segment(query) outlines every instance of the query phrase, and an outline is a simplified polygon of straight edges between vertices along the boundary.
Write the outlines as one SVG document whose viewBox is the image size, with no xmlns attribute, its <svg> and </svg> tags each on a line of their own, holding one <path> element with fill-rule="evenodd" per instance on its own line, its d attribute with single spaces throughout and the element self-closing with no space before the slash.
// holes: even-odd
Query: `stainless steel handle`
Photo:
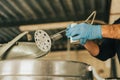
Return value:
<svg viewBox="0 0 120 80">
<path fill-rule="evenodd" d="M 20 34 L 12 40 L 2 47 L 0 51 L 0 59 L 2 59 L 2 57 L 7 50 L 14 45 L 16 41 L 17 41 L 29 32 L 27 31 L 25 32 L 24 32 Z"/>
</svg>

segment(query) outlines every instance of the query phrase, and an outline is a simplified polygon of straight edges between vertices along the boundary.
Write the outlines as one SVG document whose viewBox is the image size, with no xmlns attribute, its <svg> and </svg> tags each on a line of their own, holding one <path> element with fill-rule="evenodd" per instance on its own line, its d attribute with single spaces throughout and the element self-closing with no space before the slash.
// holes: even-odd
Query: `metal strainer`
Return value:
<svg viewBox="0 0 120 80">
<path fill-rule="evenodd" d="M 44 52 L 48 52 L 51 48 L 51 38 L 50 37 L 45 31 L 41 30 L 37 30 L 34 35 L 36 45 L 37 45 L 40 50 Z"/>
</svg>

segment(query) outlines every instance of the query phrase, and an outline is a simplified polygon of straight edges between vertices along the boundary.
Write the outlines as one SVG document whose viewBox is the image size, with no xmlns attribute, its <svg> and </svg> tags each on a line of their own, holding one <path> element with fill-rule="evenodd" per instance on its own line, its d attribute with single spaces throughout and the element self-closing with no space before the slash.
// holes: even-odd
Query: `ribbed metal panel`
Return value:
<svg viewBox="0 0 120 80">
<path fill-rule="evenodd" d="M 1 26 L 5 26 L 25 24 L 42 23 L 53 22 L 62 21 L 79 20 L 84 20 L 92 11 L 96 10 L 98 15 L 97 14 L 97 19 L 100 20 L 102 20 L 106 22 L 108 21 L 108 13 L 111 0 L 0 0 L 0 16 L 1 14 L 0 20 Z"/>
</svg>

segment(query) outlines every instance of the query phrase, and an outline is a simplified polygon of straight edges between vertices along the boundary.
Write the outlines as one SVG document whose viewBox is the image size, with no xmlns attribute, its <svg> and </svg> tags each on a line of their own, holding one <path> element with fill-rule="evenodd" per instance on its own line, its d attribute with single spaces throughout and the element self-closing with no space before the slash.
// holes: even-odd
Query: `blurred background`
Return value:
<svg viewBox="0 0 120 80">
<path fill-rule="evenodd" d="M 7 43 L 17 36 L 19 34 L 22 32 L 26 31 L 30 31 L 29 37 L 32 39 L 28 40 L 27 39 L 28 36 L 25 36 L 18 41 L 21 42 L 34 42 L 34 34 L 35 30 L 39 30 L 40 29 L 44 30 L 49 34 L 51 35 L 56 33 L 66 28 L 67 25 L 72 23 L 76 21 L 83 21 L 94 11 L 96 11 L 97 12 L 94 24 L 111 24 L 120 17 L 120 4 L 119 6 L 120 0 L 0 0 L 0 44 L 4 44 Z M 63 38 L 55 42 L 54 43 L 52 46 L 51 51 L 46 55 L 38 59 L 41 59 L 64 60 L 68 60 L 84 62 L 91 65 L 95 67 L 99 75 L 106 78 L 108 77 L 115 76 L 119 76 L 120 78 L 120 68 L 119 63 L 117 58 L 113 59 L 115 60 L 113 61 L 110 59 L 104 62 L 97 59 L 91 56 L 86 49 L 82 46 L 78 46 L 70 45 L 66 37 Z M 102 40 L 97 40 L 96 42 L 99 44 Z"/>
</svg>

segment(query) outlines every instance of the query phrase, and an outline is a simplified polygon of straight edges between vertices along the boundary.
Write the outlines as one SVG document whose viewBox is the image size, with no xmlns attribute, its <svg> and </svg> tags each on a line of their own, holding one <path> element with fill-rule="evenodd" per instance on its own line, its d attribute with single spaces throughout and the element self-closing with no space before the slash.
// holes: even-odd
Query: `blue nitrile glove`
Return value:
<svg viewBox="0 0 120 80">
<path fill-rule="evenodd" d="M 87 41 L 87 39 L 80 39 L 80 43 L 81 45 L 85 45 L 85 44 Z"/>
<path fill-rule="evenodd" d="M 94 25 L 84 23 L 78 24 L 73 27 L 69 27 L 69 25 L 66 31 L 66 36 L 69 37 L 71 36 L 73 40 L 78 40 L 82 39 L 87 40 L 100 39 L 102 38 L 101 29 L 101 25 Z M 86 42 L 85 41 L 85 43 L 86 43 Z"/>
<path fill-rule="evenodd" d="M 68 26 L 66 30 L 66 35 L 67 33 L 67 32 L 70 28 L 75 26 L 76 25 L 78 24 L 72 24 L 74 25 L 71 24 L 69 25 Z M 85 44 L 87 40 L 85 39 L 80 39 L 80 44 L 83 45 Z M 68 38 L 70 37 L 68 36 L 67 36 Z M 73 39 L 72 38 L 72 40 L 73 40 Z"/>
</svg>

